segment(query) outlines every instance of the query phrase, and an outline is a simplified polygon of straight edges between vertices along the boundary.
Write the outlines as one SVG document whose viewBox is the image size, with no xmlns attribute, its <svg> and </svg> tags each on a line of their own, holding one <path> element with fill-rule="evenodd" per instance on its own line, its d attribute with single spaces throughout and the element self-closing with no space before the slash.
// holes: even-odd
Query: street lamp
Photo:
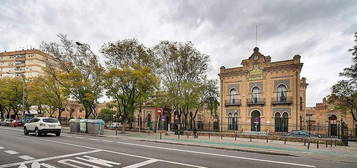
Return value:
<svg viewBox="0 0 357 168">
<path fill-rule="evenodd" d="M 93 56 L 95 55 L 93 51 L 91 50 L 87 44 L 79 43 L 81 42 L 76 41 L 75 44 L 79 46 L 83 47 L 90 51 Z M 95 119 L 97 119 L 96 107 L 95 109 L 94 107 L 93 112 L 95 116 Z M 97 102 L 97 99 L 96 100 Z"/>
</svg>

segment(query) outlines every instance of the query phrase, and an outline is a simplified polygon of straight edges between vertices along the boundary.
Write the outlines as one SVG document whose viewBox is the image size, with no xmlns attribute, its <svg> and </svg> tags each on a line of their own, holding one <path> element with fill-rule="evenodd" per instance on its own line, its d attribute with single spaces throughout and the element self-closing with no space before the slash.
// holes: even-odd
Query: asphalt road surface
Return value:
<svg viewBox="0 0 357 168">
<path fill-rule="evenodd" d="M 122 137 L 101 137 L 77 135 L 64 133 L 59 137 L 51 135 L 40 137 L 36 137 L 32 135 L 28 136 L 23 135 L 22 129 L 6 127 L 0 127 L 0 168 L 11 167 L 28 167 L 59 168 L 72 167 L 76 168 L 87 167 L 97 168 L 116 167 L 136 168 L 137 167 L 162 167 L 197 168 L 206 167 L 227 168 L 248 167 L 256 168 L 265 167 L 278 168 L 282 167 L 291 168 L 322 167 L 322 168 L 337 167 L 357 167 L 357 163 L 334 162 L 327 160 L 312 160 L 307 157 L 301 157 L 274 155 L 216 149 L 200 147 L 167 144 L 132 140 Z"/>
</svg>

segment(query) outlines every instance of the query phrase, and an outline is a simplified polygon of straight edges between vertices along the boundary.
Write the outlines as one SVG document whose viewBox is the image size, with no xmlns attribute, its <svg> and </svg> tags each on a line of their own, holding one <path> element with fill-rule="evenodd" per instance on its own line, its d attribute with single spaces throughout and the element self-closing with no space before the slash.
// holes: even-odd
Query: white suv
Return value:
<svg viewBox="0 0 357 168">
<path fill-rule="evenodd" d="M 28 136 L 29 132 L 34 132 L 36 136 L 45 135 L 47 135 L 47 133 L 53 133 L 57 135 L 55 136 L 60 136 L 61 130 L 61 126 L 59 122 L 56 118 L 44 117 L 36 117 L 32 119 L 29 122 L 24 125 L 24 134 Z"/>
</svg>

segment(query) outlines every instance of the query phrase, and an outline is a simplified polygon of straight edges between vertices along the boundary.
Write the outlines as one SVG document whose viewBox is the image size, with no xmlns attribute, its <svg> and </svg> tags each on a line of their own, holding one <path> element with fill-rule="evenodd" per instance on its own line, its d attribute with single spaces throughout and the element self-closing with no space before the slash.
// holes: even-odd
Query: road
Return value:
<svg viewBox="0 0 357 168">
<path fill-rule="evenodd" d="M 288 168 L 321 167 L 325 168 L 334 167 L 357 167 L 357 163 L 349 163 L 337 162 L 326 160 L 312 160 L 307 157 L 302 157 L 262 154 L 255 153 L 216 149 L 201 147 L 188 146 L 158 143 L 132 140 L 124 137 L 101 137 L 77 135 L 63 133 L 60 137 L 50 136 L 36 137 L 32 135 L 28 136 L 23 135 L 22 129 L 6 127 L 0 127 L 0 168 L 11 167 L 34 167 L 38 166 L 50 168 L 69 167 L 74 167 L 78 168 L 83 167 L 101 168 L 110 167 L 125 167 L 129 168 L 142 167 L 197 167 L 195 168 L 208 167 L 226 168 L 233 167 L 265 167 L 277 168 L 284 167 Z"/>
</svg>

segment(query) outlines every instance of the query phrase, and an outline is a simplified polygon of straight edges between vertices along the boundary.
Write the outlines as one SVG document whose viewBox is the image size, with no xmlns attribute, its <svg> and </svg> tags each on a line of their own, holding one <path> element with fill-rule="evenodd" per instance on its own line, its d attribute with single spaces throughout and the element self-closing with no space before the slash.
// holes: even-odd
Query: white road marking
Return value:
<svg viewBox="0 0 357 168">
<path fill-rule="evenodd" d="M 166 150 L 183 152 L 190 153 L 200 154 L 205 155 L 217 156 L 231 158 L 239 159 L 256 161 L 272 163 L 280 164 L 297 166 L 304 167 L 315 167 L 317 166 L 303 164 L 288 162 L 277 161 L 271 160 L 261 159 L 245 157 L 236 156 L 219 154 L 204 152 L 194 151 L 177 149 L 173 148 L 169 148 L 163 147 L 154 146 L 138 144 L 129 143 L 123 142 L 119 142 L 119 141 L 115 143 L 121 144 L 128 145 L 145 147 L 149 148 L 153 148 Z"/>
<path fill-rule="evenodd" d="M 89 140 L 98 141 L 99 141 L 99 139 L 89 138 Z"/>
<path fill-rule="evenodd" d="M 48 168 L 57 168 L 53 166 L 45 163 L 41 163 L 40 165 L 45 167 Z"/>
<path fill-rule="evenodd" d="M 122 168 L 136 168 L 144 166 L 149 164 L 154 163 L 160 160 L 155 159 L 151 159 L 149 160 L 135 164 L 128 166 Z"/>
<path fill-rule="evenodd" d="M 76 159 L 92 163 L 105 166 L 108 167 L 114 167 L 111 165 L 119 165 L 122 163 L 119 163 L 107 160 L 97 158 L 85 155 L 86 156 L 79 157 L 75 157 Z"/>
<path fill-rule="evenodd" d="M 21 158 L 19 159 L 27 160 L 31 160 L 36 159 L 32 157 L 27 155 L 22 155 L 17 157 Z"/>
<path fill-rule="evenodd" d="M 57 162 L 65 165 L 66 165 L 66 167 L 81 168 L 83 167 L 79 166 L 78 165 L 82 165 L 83 165 L 87 167 L 96 168 L 102 168 L 91 164 L 90 164 L 75 160 L 71 159 L 64 159 Z M 76 165 L 74 164 L 72 164 L 70 162 L 78 164 Z"/>
<path fill-rule="evenodd" d="M 76 137 L 74 138 L 82 139 L 85 137 Z"/>
<path fill-rule="evenodd" d="M 76 153 L 63 155 L 56 156 L 45 158 L 38 159 L 34 160 L 21 162 L 13 163 L 8 164 L 0 165 L 0 168 L 12 167 L 14 166 L 21 165 L 22 163 L 26 164 L 36 162 L 41 162 L 51 160 L 64 158 L 69 157 L 81 155 L 92 153 L 100 152 L 104 150 L 100 150 L 98 149 L 96 150 L 95 150 L 83 152 Z"/>
<path fill-rule="evenodd" d="M 3 152 L 10 154 L 12 155 L 17 154 L 18 154 L 18 152 L 13 150 L 7 150 Z"/>
<path fill-rule="evenodd" d="M 4 149 L 4 147 L 0 146 L 0 149 Z"/>
<path fill-rule="evenodd" d="M 112 142 L 114 141 L 106 140 L 101 140 L 104 142 Z"/>
</svg>

